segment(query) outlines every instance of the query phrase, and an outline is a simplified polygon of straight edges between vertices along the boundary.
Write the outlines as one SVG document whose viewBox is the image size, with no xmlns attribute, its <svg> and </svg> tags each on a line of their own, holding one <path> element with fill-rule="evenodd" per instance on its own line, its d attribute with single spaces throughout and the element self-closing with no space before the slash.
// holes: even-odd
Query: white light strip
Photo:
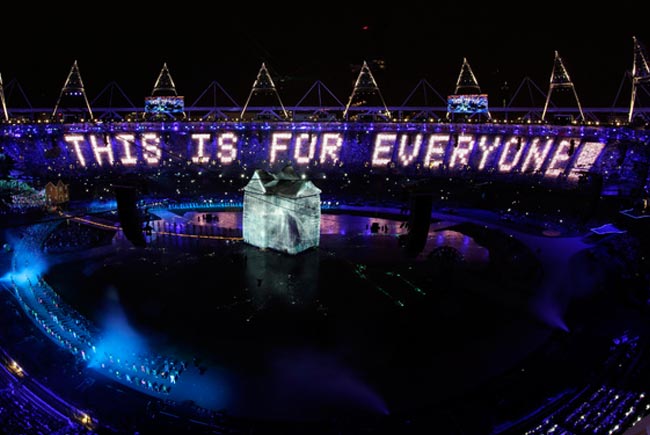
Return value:
<svg viewBox="0 0 650 435">
<path fill-rule="evenodd" d="M 553 139 L 546 139 L 544 147 L 540 147 L 541 138 L 535 138 L 531 141 L 528 152 L 522 166 L 522 172 L 526 172 L 532 165 L 533 172 L 540 170 L 544 162 L 545 161 L 553 143 Z"/>
<path fill-rule="evenodd" d="M 501 141 L 501 137 L 499 136 L 494 137 L 492 142 L 488 147 L 487 142 L 487 136 L 483 135 L 479 142 L 479 149 L 481 152 L 481 157 L 478 169 L 483 170 L 486 164 L 489 157 L 500 145 Z"/>
<path fill-rule="evenodd" d="M 137 164 L 137 159 L 133 156 L 131 151 L 131 147 L 135 142 L 135 136 L 132 134 L 119 134 L 115 136 L 115 139 L 121 142 L 123 147 L 124 155 L 120 160 L 123 165 L 128 166 L 132 166 Z"/>
<path fill-rule="evenodd" d="M 89 139 L 95 158 L 96 162 L 100 165 L 102 165 L 102 154 L 107 154 L 109 164 L 112 166 L 114 163 L 113 153 L 109 138 L 107 137 L 106 143 L 103 145 L 98 144 L 96 136 L 93 134 L 89 135 Z"/>
<path fill-rule="evenodd" d="M 407 154 L 406 149 L 408 145 L 408 134 L 402 134 L 400 139 L 400 143 L 398 151 L 398 157 L 400 164 L 404 167 L 408 166 L 416 159 L 420 152 L 421 147 L 423 140 L 423 134 L 417 134 L 412 144 L 411 148 L 411 153 Z"/>
<path fill-rule="evenodd" d="M 545 173 L 545 177 L 556 177 L 563 173 L 566 168 L 566 163 L 569 159 L 568 150 L 570 146 L 569 140 L 563 138 L 557 146 L 554 154 Z"/>
<path fill-rule="evenodd" d="M 235 133 L 229 132 L 219 134 L 217 140 L 218 148 L 217 157 L 220 163 L 225 164 L 230 164 L 236 159 L 238 151 L 236 145 L 238 141 L 238 137 Z"/>
<path fill-rule="evenodd" d="M 397 134 L 395 133 L 380 133 L 376 135 L 374 146 L 374 149 L 371 162 L 373 166 L 387 166 L 392 157 L 392 151 L 396 140 Z"/>
<path fill-rule="evenodd" d="M 424 166 L 428 168 L 432 169 L 437 166 L 444 163 L 445 152 L 445 148 L 448 143 L 449 139 L 449 134 L 432 134 L 429 138 L 427 149 L 424 159 Z M 434 158 L 437 156 L 439 158 Z"/>
<path fill-rule="evenodd" d="M 143 155 L 147 164 L 152 165 L 157 165 L 160 160 L 162 155 L 162 151 L 160 147 L 160 139 L 157 133 L 145 133 L 142 138 Z"/>
<path fill-rule="evenodd" d="M 72 144 L 78 161 L 82 167 L 86 167 L 86 163 L 85 158 L 82 153 L 80 144 L 85 141 L 84 137 L 80 135 L 64 135 L 64 140 L 67 142 Z"/>
<path fill-rule="evenodd" d="M 209 161 L 209 157 L 205 155 L 205 141 L 210 140 L 210 134 L 202 133 L 197 134 L 192 134 L 191 136 L 192 140 L 197 140 L 197 151 L 196 155 L 191 158 L 194 163 L 206 163 Z"/>
<path fill-rule="evenodd" d="M 452 169 L 458 166 L 461 167 L 469 165 L 469 157 L 474 147 L 475 143 L 473 135 L 459 135 L 457 141 L 457 142 L 453 148 L 449 166 Z M 459 164 L 457 165 L 456 164 L 458 160 Z"/>
<path fill-rule="evenodd" d="M 501 172 L 510 172 L 519 162 L 524 149 L 523 138 L 513 136 L 503 145 L 500 158 L 498 164 L 498 170 Z M 507 160 L 512 153 L 510 151 L 513 146 L 517 150 L 509 163 Z"/>
<path fill-rule="evenodd" d="M 270 158 L 270 162 L 273 163 L 276 161 L 278 152 L 287 152 L 292 136 L 291 132 L 275 132 L 271 134 Z"/>
<path fill-rule="evenodd" d="M 339 133 L 325 133 L 322 137 L 320 159 L 320 163 L 326 163 L 328 156 L 332 162 L 337 162 L 339 159 L 339 154 L 342 147 L 343 141 L 342 135 Z"/>
<path fill-rule="evenodd" d="M 314 158 L 315 154 L 317 135 L 315 134 L 311 135 L 308 133 L 302 133 L 297 136 L 294 147 L 294 159 L 297 164 L 307 164 Z M 302 149 L 303 143 L 307 142 L 309 143 L 309 147 L 307 156 L 302 155 Z"/>
<path fill-rule="evenodd" d="M 575 180 L 580 176 L 582 172 L 586 172 L 590 170 L 595 162 L 597 160 L 605 146 L 605 144 L 600 142 L 585 142 L 582 146 L 580 153 L 569 175 L 569 179 Z"/>
</svg>

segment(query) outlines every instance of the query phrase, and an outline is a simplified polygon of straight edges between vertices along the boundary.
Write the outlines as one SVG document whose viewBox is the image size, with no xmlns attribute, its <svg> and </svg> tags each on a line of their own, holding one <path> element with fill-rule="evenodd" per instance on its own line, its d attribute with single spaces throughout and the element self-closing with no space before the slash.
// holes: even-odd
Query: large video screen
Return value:
<svg viewBox="0 0 650 435">
<path fill-rule="evenodd" d="M 150 114 L 181 114 L 184 110 L 184 96 L 154 96 L 154 97 L 145 97 L 145 113 Z"/>
<path fill-rule="evenodd" d="M 448 113 L 457 114 L 467 114 L 488 113 L 488 98 L 487 94 L 469 94 L 467 95 L 449 95 L 447 101 L 448 104 L 447 109 Z"/>
</svg>

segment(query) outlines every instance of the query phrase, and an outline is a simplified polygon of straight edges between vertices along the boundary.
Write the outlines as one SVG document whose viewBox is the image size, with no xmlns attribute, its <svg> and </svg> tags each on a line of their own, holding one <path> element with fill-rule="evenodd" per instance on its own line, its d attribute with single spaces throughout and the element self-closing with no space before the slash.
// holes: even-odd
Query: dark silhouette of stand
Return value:
<svg viewBox="0 0 650 435">
<path fill-rule="evenodd" d="M 116 197 L 119 221 L 125 236 L 133 245 L 142 247 L 146 246 L 146 242 L 143 231 L 142 219 L 138 210 L 136 202 L 136 189 L 131 186 L 126 186 L 114 185 Z"/>
<path fill-rule="evenodd" d="M 415 256 L 423 250 L 426 244 L 431 220 L 431 214 L 432 210 L 433 198 L 431 194 L 419 193 L 411 193 L 410 202 L 410 214 L 408 222 L 409 230 L 406 239 L 404 247 L 408 255 Z"/>
</svg>

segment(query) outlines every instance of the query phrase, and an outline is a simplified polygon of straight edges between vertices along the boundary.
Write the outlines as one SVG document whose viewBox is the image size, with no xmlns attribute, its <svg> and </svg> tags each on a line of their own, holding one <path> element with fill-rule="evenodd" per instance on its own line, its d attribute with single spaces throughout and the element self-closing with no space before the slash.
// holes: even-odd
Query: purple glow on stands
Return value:
<svg viewBox="0 0 650 435">
<path fill-rule="evenodd" d="M 348 169 L 368 171 L 399 168 L 402 175 L 435 175 L 441 171 L 461 172 L 469 169 L 478 172 L 494 170 L 521 175 L 534 175 L 541 171 L 545 178 L 556 179 L 566 175 L 571 182 L 577 182 L 577 171 L 601 170 L 597 163 L 608 149 L 615 146 L 617 128 L 534 125 L 465 124 L 460 138 L 461 146 L 454 142 L 452 131 L 458 125 L 445 123 L 407 124 L 383 123 L 258 123 L 219 122 L 207 123 L 179 122 L 169 129 L 164 123 L 146 122 L 140 123 L 125 122 L 106 124 L 17 124 L 4 126 L 0 131 L 0 143 L 25 172 L 31 173 L 80 175 L 107 172 L 112 166 L 124 171 L 140 170 L 151 171 L 185 167 L 189 164 L 237 173 L 250 167 L 270 166 L 270 170 L 280 169 L 290 163 L 305 170 L 315 167 L 320 171 L 335 173 L 343 165 Z M 629 131 L 630 140 L 641 142 L 648 139 L 643 132 Z M 577 143 L 575 154 L 569 155 L 565 145 L 571 139 Z M 510 156 L 514 140 L 524 144 L 517 149 L 517 158 Z M 525 144 L 544 143 L 544 153 L 537 148 Z"/>
</svg>

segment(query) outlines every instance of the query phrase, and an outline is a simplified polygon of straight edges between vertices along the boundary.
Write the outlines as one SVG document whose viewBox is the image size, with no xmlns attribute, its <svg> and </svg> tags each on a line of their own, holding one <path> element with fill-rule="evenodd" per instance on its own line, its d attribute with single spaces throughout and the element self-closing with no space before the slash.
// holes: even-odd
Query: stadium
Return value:
<svg viewBox="0 0 650 435">
<path fill-rule="evenodd" d="M 562 59 L 556 51 L 547 90 L 524 80 L 510 100 L 491 104 L 465 58 L 452 93 L 444 97 L 423 79 L 400 106 L 386 105 L 370 63 L 361 64 L 349 98 L 340 99 L 318 80 L 294 106 L 286 106 L 265 63 L 261 65 L 244 104 L 239 104 L 215 81 L 190 105 L 180 93 L 165 63 L 143 105 L 136 107 L 114 82 L 93 99 L 88 99 L 78 63 L 73 64 L 53 108 L 32 108 L 16 80 L 0 87 L 3 120 L 0 126 L 3 240 L 1 294 L 0 422 L 9 433 L 340 433 L 643 434 L 650 408 L 648 397 L 650 277 L 648 243 L 650 164 L 647 96 L 650 70 L 642 43 L 634 39 L 629 85 L 630 99 L 624 107 L 584 108 Z M 531 89 L 542 97 L 543 105 L 515 104 Z M 304 238 L 306 225 L 315 225 L 316 233 Z M 115 94 L 127 105 L 112 105 Z"/>
</svg>

